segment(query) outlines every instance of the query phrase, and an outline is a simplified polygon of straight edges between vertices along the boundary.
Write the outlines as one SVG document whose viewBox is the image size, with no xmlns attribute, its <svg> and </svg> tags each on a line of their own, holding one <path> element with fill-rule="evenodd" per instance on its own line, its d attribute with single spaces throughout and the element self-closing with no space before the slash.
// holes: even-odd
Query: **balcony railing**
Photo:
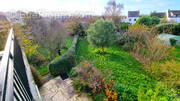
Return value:
<svg viewBox="0 0 180 101">
<path fill-rule="evenodd" d="M 21 49 L 20 44 L 19 46 L 18 41 L 15 36 L 12 28 L 11 28 L 6 44 L 1 61 L 0 68 L 0 101 L 41 101 L 40 95 L 39 94 L 39 90 L 38 90 L 36 85 L 35 85 L 27 59 L 24 53 Z"/>
</svg>

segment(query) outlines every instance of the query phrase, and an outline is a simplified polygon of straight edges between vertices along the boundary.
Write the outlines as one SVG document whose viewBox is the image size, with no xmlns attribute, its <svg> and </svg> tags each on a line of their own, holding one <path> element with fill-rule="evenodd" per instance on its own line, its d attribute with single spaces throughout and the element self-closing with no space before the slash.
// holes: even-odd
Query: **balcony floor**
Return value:
<svg viewBox="0 0 180 101">
<path fill-rule="evenodd" d="M 81 94 L 81 96 L 78 96 L 78 93 L 77 95 L 72 85 L 72 80 L 68 78 L 69 79 L 62 80 L 60 76 L 58 77 L 57 77 L 47 82 L 41 87 L 40 92 L 41 96 L 43 101 L 90 101 L 92 100 L 88 98 L 87 95 L 88 94 Z"/>
</svg>

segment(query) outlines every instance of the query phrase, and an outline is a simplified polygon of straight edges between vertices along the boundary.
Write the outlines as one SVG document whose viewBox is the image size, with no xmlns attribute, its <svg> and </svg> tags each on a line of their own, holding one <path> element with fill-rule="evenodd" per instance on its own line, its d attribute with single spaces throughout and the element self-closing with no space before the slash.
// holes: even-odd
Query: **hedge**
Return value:
<svg viewBox="0 0 180 101">
<path fill-rule="evenodd" d="M 168 23 L 164 23 L 166 24 L 160 24 L 154 27 L 154 29 L 158 31 L 159 34 L 164 33 L 172 33 L 174 35 L 180 35 L 180 24 Z"/>
<path fill-rule="evenodd" d="M 55 76 L 61 74 L 67 73 L 70 72 L 71 68 L 75 66 L 76 62 L 76 48 L 79 36 L 74 36 L 74 39 L 72 45 L 68 50 L 66 53 L 52 61 L 49 65 L 49 71 L 51 75 Z"/>
</svg>

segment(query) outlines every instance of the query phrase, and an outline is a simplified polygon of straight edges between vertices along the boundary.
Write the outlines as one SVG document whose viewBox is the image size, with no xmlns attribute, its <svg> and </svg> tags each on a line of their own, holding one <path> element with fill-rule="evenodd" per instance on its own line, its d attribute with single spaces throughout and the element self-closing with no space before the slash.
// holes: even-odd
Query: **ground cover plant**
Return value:
<svg viewBox="0 0 180 101">
<path fill-rule="evenodd" d="M 120 96 L 124 99 L 129 99 L 133 100 L 133 98 L 136 99 L 134 92 L 138 91 L 139 86 L 145 87 L 144 88 L 145 90 L 147 86 L 152 86 L 154 85 L 156 81 L 150 78 L 148 73 L 143 72 L 142 65 L 136 60 L 127 52 L 124 51 L 115 45 L 112 46 L 108 48 L 105 48 L 105 51 L 108 53 L 104 55 L 98 54 L 96 54 L 96 47 L 95 49 L 91 47 L 90 46 L 86 40 L 82 39 L 81 38 L 77 48 L 78 50 L 77 57 L 77 61 L 78 63 L 83 60 L 86 60 L 95 61 L 97 68 L 103 71 L 103 70 L 107 69 L 110 71 L 112 71 L 110 77 L 110 78 L 114 78 L 114 80 L 119 88 L 118 94 L 119 92 L 120 94 L 118 95 L 121 95 L 125 94 L 127 96 Z M 131 92 L 131 94 L 127 94 L 127 92 Z M 127 91 L 124 90 L 126 89 Z"/>
<path fill-rule="evenodd" d="M 158 82 L 152 75 L 147 72 L 144 71 L 144 66 L 139 63 L 136 59 L 127 52 L 126 52 L 121 49 L 115 44 L 109 47 L 110 48 L 105 48 L 106 54 L 97 54 L 97 52 L 98 48 L 95 48 L 91 47 L 85 39 L 80 39 L 77 49 L 77 63 L 79 63 L 84 60 L 94 61 L 96 64 L 97 68 L 101 71 L 108 70 L 107 73 L 111 73 L 109 77 L 110 78 L 114 78 L 114 81 L 116 85 L 118 96 L 118 98 L 124 100 L 128 100 L 133 101 L 139 99 L 137 98 L 139 89 L 145 92 L 150 89 L 155 89 Z M 168 100 L 172 99 L 172 97 L 168 97 L 168 96 L 165 89 L 161 88 L 161 93 L 158 94 L 159 97 L 165 96 Z"/>
</svg>

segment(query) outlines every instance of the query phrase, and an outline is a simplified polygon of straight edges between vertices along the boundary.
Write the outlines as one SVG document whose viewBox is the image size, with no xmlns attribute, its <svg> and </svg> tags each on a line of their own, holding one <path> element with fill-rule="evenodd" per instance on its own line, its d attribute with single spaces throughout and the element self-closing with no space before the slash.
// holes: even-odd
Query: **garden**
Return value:
<svg viewBox="0 0 180 101">
<path fill-rule="evenodd" d="M 172 30 L 170 32 L 166 32 L 166 27 L 163 31 L 159 31 L 159 24 L 148 24 L 152 26 L 149 26 L 138 22 L 134 25 L 120 23 L 120 26 L 127 26 L 118 28 L 126 28 L 119 32 L 115 32 L 116 28 L 111 20 L 106 20 L 100 19 L 93 23 L 92 23 L 86 31 L 85 37 L 79 37 L 78 41 L 76 39 L 70 38 L 66 40 L 68 46 L 72 46 L 74 49 L 73 55 L 66 54 L 73 48 L 63 50 L 68 52 L 65 53 L 49 65 L 49 68 L 58 68 L 58 70 L 54 70 L 60 74 L 66 72 L 70 77 L 73 81 L 73 85 L 79 95 L 83 92 L 88 93 L 90 97 L 92 97 L 94 101 L 132 101 L 138 101 L 136 100 L 145 101 L 175 101 L 179 99 L 179 86 L 180 54 L 180 50 L 179 46 L 174 43 L 170 41 L 170 46 L 156 37 L 162 33 L 172 33 L 175 35 L 179 35 L 179 30 L 178 33 L 173 33 Z M 59 68 L 61 66 L 52 66 L 50 65 L 56 64 L 64 62 L 69 65 L 63 67 Z M 69 66 L 70 62 L 74 64 L 74 66 Z M 76 46 L 74 44 L 73 40 L 77 41 Z M 52 72 L 50 70 L 51 75 L 57 75 Z M 171 24 L 176 26 L 178 24 Z M 67 59 L 70 60 L 68 64 Z M 168 24 L 164 24 L 165 27 Z"/>
<path fill-rule="evenodd" d="M 95 18 L 89 19 L 87 23 L 83 23 L 77 17 L 68 23 L 62 24 L 54 20 L 47 22 L 42 18 L 37 19 L 33 18 L 25 19 L 26 25 L 13 24 L 13 26 L 20 44 L 26 55 L 31 66 L 31 70 L 34 77 L 35 81 L 39 88 L 43 85 L 45 79 L 49 78 L 52 79 L 58 76 L 61 76 L 65 74 L 72 80 L 72 85 L 78 94 L 86 93 L 94 101 L 180 101 L 180 23 L 173 22 L 169 22 L 152 15 L 148 16 L 143 16 L 138 19 L 135 24 L 131 25 L 130 23 L 121 22 L 116 14 L 110 17 L 102 16 Z M 1 42 L 5 44 L 6 34 L 10 28 L 9 25 L 0 36 Z M 0 45 L 0 49 L 1 51 L 5 45 Z M 1 23 L 7 23 L 6 21 Z"/>
</svg>

